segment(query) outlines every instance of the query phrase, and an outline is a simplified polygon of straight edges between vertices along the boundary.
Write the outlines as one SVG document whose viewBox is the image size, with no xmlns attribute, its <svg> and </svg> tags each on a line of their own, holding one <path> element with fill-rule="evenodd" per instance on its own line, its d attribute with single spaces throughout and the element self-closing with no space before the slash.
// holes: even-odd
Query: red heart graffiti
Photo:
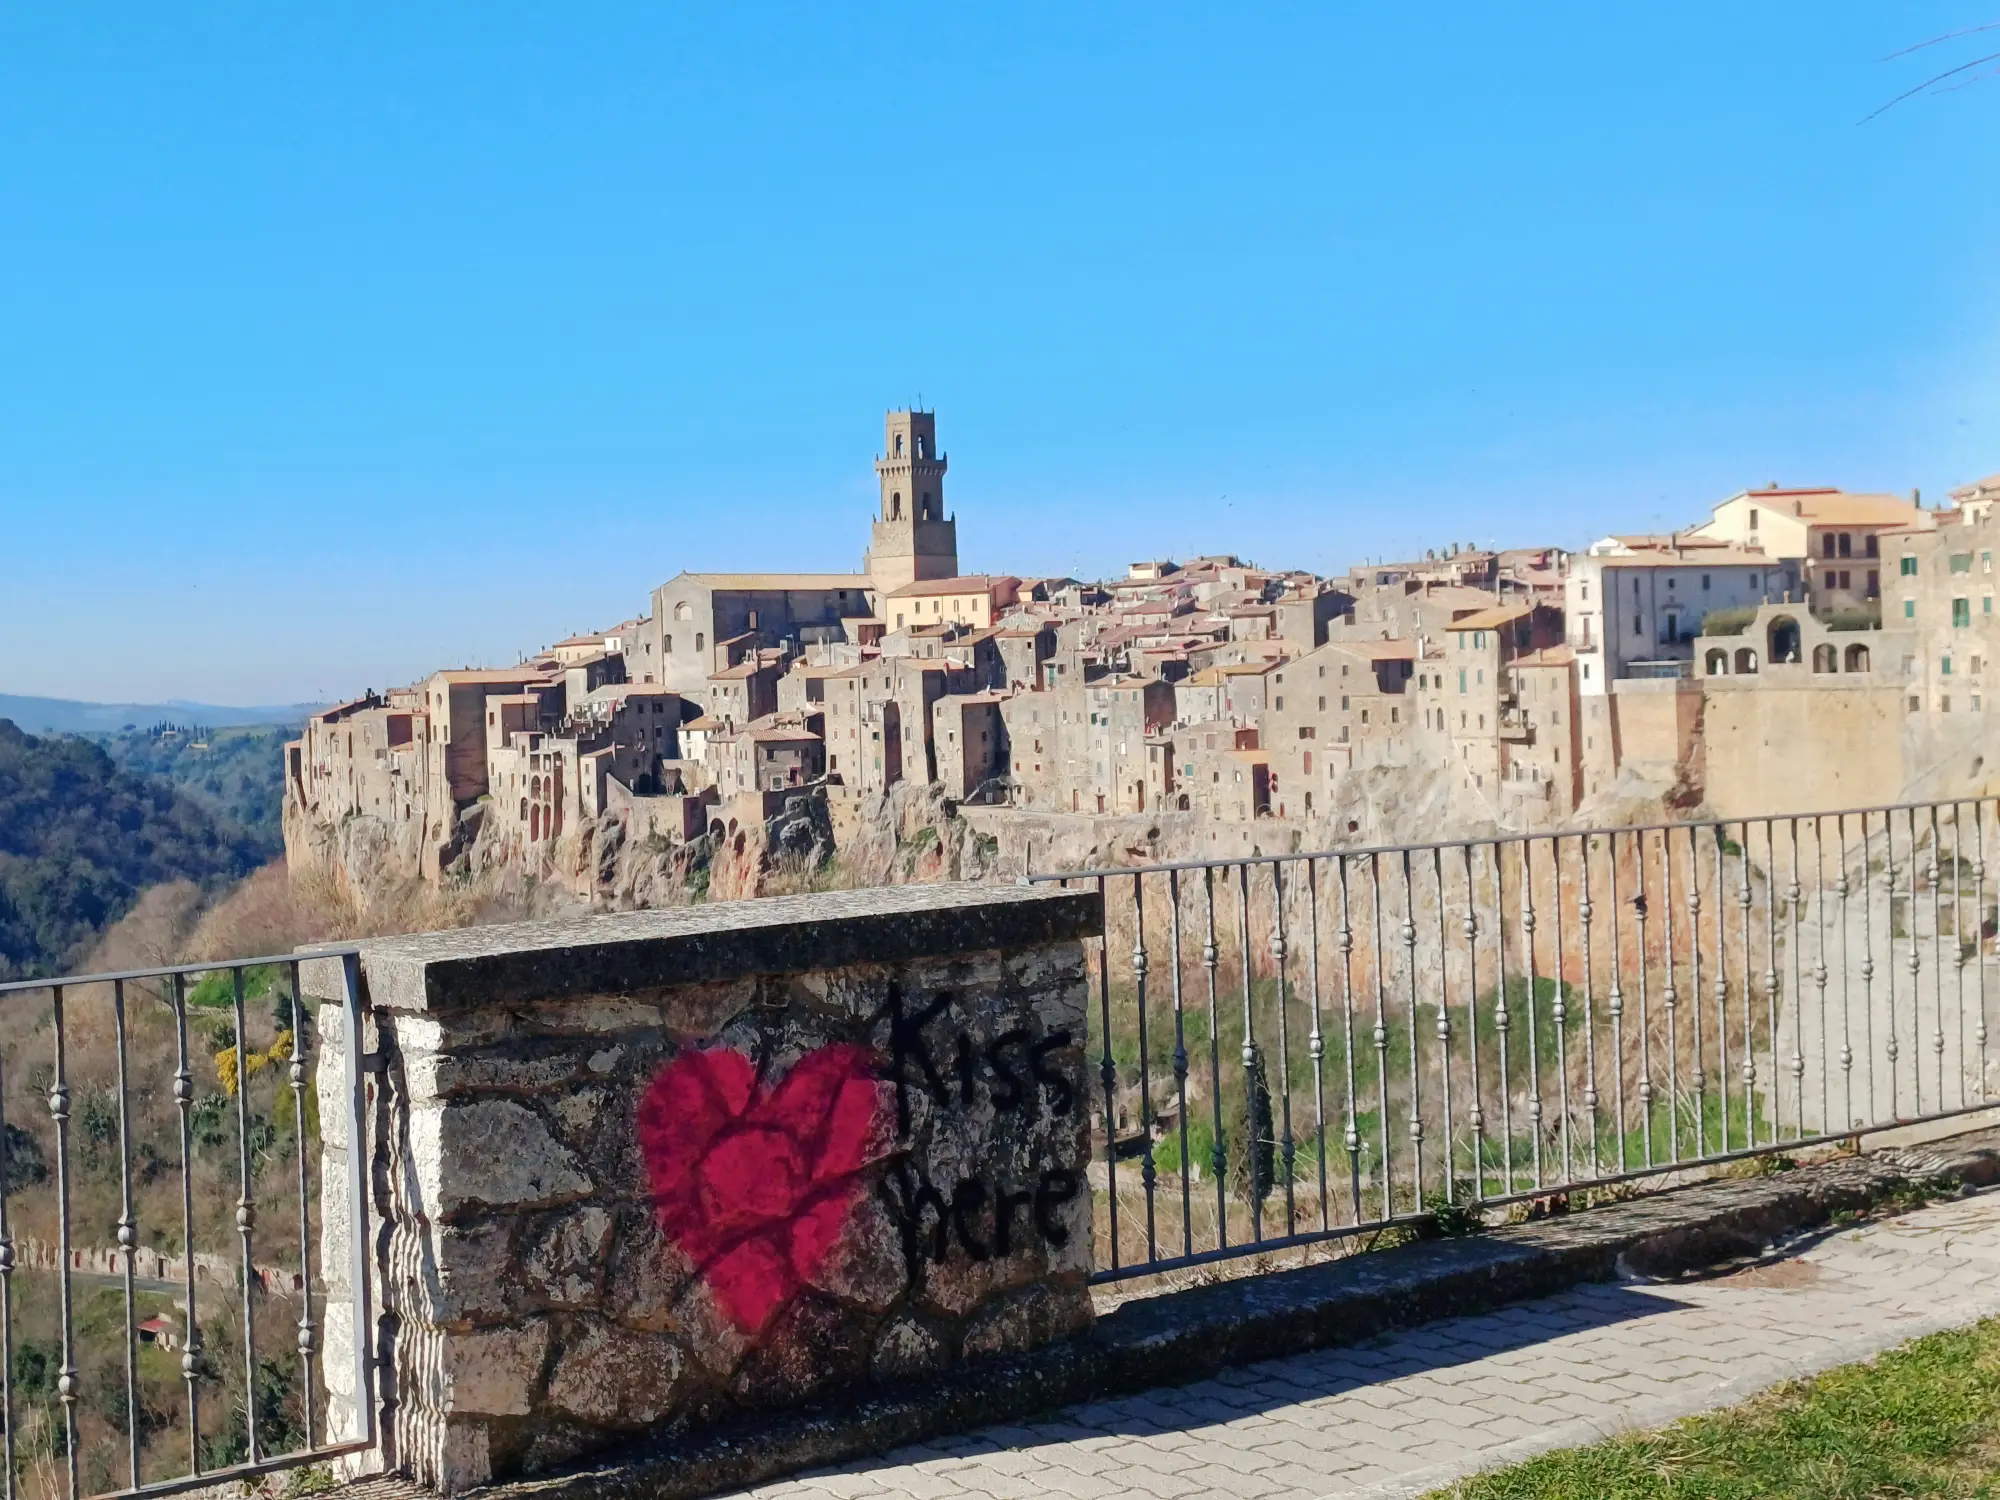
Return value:
<svg viewBox="0 0 2000 1500">
<path fill-rule="evenodd" d="M 869 1170 L 888 1150 L 892 1109 L 887 1083 L 878 1077 L 868 1048 L 845 1044 L 822 1047 L 803 1058 L 775 1086 L 760 1088 L 752 1062 L 739 1052 L 719 1048 L 685 1053 L 656 1074 L 640 1105 L 637 1126 L 660 1226 L 705 1276 L 725 1314 L 745 1333 L 757 1335 L 820 1269 L 849 1224 Z"/>
</svg>

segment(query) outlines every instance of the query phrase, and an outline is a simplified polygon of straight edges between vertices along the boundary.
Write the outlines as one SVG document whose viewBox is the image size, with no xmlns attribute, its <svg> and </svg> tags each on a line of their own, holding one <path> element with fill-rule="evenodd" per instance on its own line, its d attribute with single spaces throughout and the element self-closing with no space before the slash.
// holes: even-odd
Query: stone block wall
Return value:
<svg viewBox="0 0 2000 1500">
<path fill-rule="evenodd" d="M 1095 894 L 991 887 L 906 887 L 440 934 L 366 944 L 361 962 L 371 1044 L 384 1060 L 372 1084 L 373 1256 L 385 1318 L 388 1463 L 445 1491 L 538 1471 L 641 1434 L 665 1435 L 1061 1338 L 1088 1325 L 1091 1230 L 1084 1061 L 1085 939 L 1102 927 Z M 326 1357 L 336 1422 L 352 1423 L 351 1328 L 329 1307 Z M 322 1120 L 341 1119 L 345 1065 L 332 1045 L 321 1049 Z M 346 1217 L 329 1207 L 322 1250 L 330 1287 L 347 1259 Z M 329 1126 L 323 1181 L 343 1182 L 348 1141 Z M 312 965 L 308 987 L 327 991 L 338 967 Z"/>
</svg>

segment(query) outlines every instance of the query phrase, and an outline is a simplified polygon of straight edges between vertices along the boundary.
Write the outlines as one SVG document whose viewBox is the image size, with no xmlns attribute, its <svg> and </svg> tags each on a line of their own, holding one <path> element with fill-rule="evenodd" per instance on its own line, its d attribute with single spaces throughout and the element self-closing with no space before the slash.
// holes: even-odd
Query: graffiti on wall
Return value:
<svg viewBox="0 0 2000 1500">
<path fill-rule="evenodd" d="M 745 1334 L 756 1337 L 815 1279 L 852 1227 L 857 1207 L 871 1190 L 879 1193 L 897 1228 L 911 1286 L 956 1248 L 975 1263 L 1040 1246 L 1062 1247 L 1070 1236 L 1060 1211 L 1083 1187 L 1075 1170 L 1046 1163 L 1032 1144 L 1076 1108 L 1075 1088 L 1053 1057 L 1073 1044 L 1067 1029 L 1040 1035 L 1018 1026 L 980 1040 L 960 1021 L 949 992 L 913 1003 L 894 987 L 869 1026 L 882 1044 L 830 1043 L 810 1051 L 778 1079 L 767 1077 L 753 1058 L 726 1046 L 683 1052 L 656 1073 L 639 1103 L 637 1130 L 658 1224 L 707 1282 L 721 1311 Z M 935 1178 L 917 1138 L 974 1118 L 1006 1123 L 1010 1151 L 978 1153 L 980 1170 Z"/>
</svg>

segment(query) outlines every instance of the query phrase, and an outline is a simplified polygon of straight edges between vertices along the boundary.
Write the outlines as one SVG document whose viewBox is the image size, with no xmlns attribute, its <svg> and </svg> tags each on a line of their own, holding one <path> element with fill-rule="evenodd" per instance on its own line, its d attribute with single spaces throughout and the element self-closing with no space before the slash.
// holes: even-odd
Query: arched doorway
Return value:
<svg viewBox="0 0 2000 1500">
<path fill-rule="evenodd" d="M 1800 659 L 1801 637 L 1798 621 L 1791 616 L 1779 616 L 1770 623 L 1767 639 L 1767 659 L 1776 664 L 1796 664 Z"/>
</svg>

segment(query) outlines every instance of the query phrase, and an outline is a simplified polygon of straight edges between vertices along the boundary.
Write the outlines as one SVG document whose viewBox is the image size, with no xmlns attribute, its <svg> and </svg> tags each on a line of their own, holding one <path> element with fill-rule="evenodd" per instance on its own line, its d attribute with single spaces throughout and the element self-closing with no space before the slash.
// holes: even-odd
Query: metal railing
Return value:
<svg viewBox="0 0 2000 1500">
<path fill-rule="evenodd" d="M 1981 799 L 1798 816 L 1592 830 L 1035 876 L 1096 886 L 1106 897 L 1106 934 L 1096 952 L 1090 1033 L 1098 1280 L 1112 1280 L 1336 1238 L 1465 1206 L 1501 1204 L 1966 1112 L 1988 1105 L 1989 982 L 1994 914 L 1983 850 L 1997 804 Z"/>
<path fill-rule="evenodd" d="M 4 1495 L 73 1500 L 92 1494 L 157 1495 L 261 1476 L 376 1446 L 364 1159 L 350 1148 L 345 1183 L 317 1183 L 318 1097 L 311 1073 L 319 1032 L 299 990 L 300 955 L 0 984 L 0 1423 L 4 1423 Z M 325 1007 L 345 1056 L 347 1141 L 364 1141 L 359 985 L 353 952 L 333 949 L 345 972 L 345 1004 Z M 352 1263 L 333 1269 L 315 1264 L 323 1196 L 342 1197 Z M 330 1297 L 345 1304 L 353 1369 L 328 1372 L 321 1357 Z M 260 1195 L 277 1196 L 284 1228 L 267 1237 L 260 1227 Z M 296 1302 L 289 1330 L 273 1317 L 272 1299 Z M 329 1374 L 337 1374 L 343 1410 L 329 1409 Z"/>
</svg>

